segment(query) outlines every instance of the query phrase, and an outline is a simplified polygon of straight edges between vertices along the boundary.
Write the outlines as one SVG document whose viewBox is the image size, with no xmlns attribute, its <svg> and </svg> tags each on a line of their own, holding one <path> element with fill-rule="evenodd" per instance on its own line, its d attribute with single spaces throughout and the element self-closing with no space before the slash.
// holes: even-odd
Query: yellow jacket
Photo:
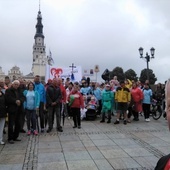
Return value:
<svg viewBox="0 0 170 170">
<path fill-rule="evenodd" d="M 128 88 L 127 87 L 121 88 L 123 87 L 117 87 L 115 95 L 115 100 L 118 102 L 122 102 L 126 103 L 131 101 L 131 94 Z"/>
</svg>

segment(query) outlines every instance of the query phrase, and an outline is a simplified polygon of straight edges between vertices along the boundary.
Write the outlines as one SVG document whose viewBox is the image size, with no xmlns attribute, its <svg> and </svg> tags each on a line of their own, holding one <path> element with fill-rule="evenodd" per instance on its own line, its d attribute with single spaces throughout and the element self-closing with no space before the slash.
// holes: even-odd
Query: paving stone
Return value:
<svg viewBox="0 0 170 170">
<path fill-rule="evenodd" d="M 82 142 L 85 147 L 95 146 L 95 145 L 92 140 L 83 140 Z"/>
<path fill-rule="evenodd" d="M 6 163 L 2 164 L 0 162 L 0 170 L 22 170 L 22 168 L 23 164 L 4 164 Z"/>
<path fill-rule="evenodd" d="M 96 163 L 98 169 L 101 170 L 113 170 L 113 167 L 112 166 L 107 160 L 103 159 L 98 159 L 93 161 Z"/>
<path fill-rule="evenodd" d="M 133 159 L 137 161 L 141 166 L 142 167 L 146 167 L 154 169 L 154 167 L 155 167 L 158 160 L 158 158 L 154 156 L 142 156 L 144 157 L 140 156 L 136 156 L 138 157 L 133 157 Z"/>
<path fill-rule="evenodd" d="M 77 151 L 73 152 L 65 152 L 64 154 L 66 161 L 70 161 L 81 160 L 90 160 L 91 158 L 88 152 L 86 151 Z"/>
<path fill-rule="evenodd" d="M 66 162 L 64 161 L 60 161 L 62 162 L 57 162 L 43 163 L 38 163 L 38 165 L 37 170 L 67 170 Z"/>
<path fill-rule="evenodd" d="M 107 149 L 104 150 L 100 149 L 101 153 L 103 154 L 106 159 L 116 158 L 129 157 L 128 154 L 121 149 L 111 149 L 105 150 Z"/>
<path fill-rule="evenodd" d="M 111 146 L 116 145 L 112 140 L 108 139 L 104 140 L 92 140 L 95 145 L 99 147 L 102 146 Z"/>
<path fill-rule="evenodd" d="M 22 164 L 24 162 L 24 158 L 23 154 L 14 154 L 16 155 L 10 154 L 5 154 L 7 155 L 3 154 L 5 155 L 0 154 L 0 164 Z"/>
<path fill-rule="evenodd" d="M 141 167 L 140 164 L 139 164 L 134 160 L 131 158 L 130 157 L 126 158 L 120 157 L 122 158 L 117 159 L 119 158 L 113 159 L 108 159 L 109 163 L 113 166 L 114 169 L 125 169 L 140 168 Z"/>
<path fill-rule="evenodd" d="M 81 160 L 77 161 L 67 161 L 67 163 L 69 170 L 98 170 L 97 166 L 95 164 L 92 160 Z"/>
<path fill-rule="evenodd" d="M 38 163 L 44 163 L 53 162 L 57 162 L 64 161 L 64 157 L 63 153 L 47 153 L 43 154 L 45 153 L 40 153 L 38 156 Z"/>
<path fill-rule="evenodd" d="M 133 147 L 135 148 L 125 148 L 123 149 L 126 153 L 132 157 L 140 155 L 141 156 L 152 156 L 154 155 L 145 149 L 143 148 L 139 148 Z"/>
</svg>

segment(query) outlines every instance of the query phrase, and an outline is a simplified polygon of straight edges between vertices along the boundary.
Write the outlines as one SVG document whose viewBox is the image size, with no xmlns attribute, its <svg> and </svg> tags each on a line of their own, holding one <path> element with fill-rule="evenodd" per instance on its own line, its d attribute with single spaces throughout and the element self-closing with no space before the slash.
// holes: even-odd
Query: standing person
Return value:
<svg viewBox="0 0 170 170">
<path fill-rule="evenodd" d="M 106 84 L 105 86 L 105 90 L 103 90 L 102 95 L 102 112 L 101 110 L 102 114 L 102 120 L 99 122 L 102 122 L 100 123 L 105 122 L 105 113 L 109 114 L 108 115 L 108 119 L 107 123 L 111 123 L 111 113 L 113 105 L 114 98 L 114 94 L 111 90 L 111 88 L 109 84 Z"/>
<path fill-rule="evenodd" d="M 73 128 L 77 128 L 77 125 L 80 130 L 81 126 L 81 114 L 80 110 L 81 108 L 84 109 L 84 102 L 83 97 L 79 90 L 79 84 L 76 82 L 75 81 L 73 89 L 69 95 L 68 99 L 71 109 L 71 110 L 73 114 L 73 120 L 74 124 Z"/>
<path fill-rule="evenodd" d="M 27 127 L 28 131 L 27 134 L 30 135 L 31 135 L 31 123 L 32 125 L 32 130 L 34 135 L 38 135 L 38 133 L 36 129 L 36 112 L 39 108 L 40 102 L 40 97 L 38 92 L 34 90 L 34 86 L 35 87 L 33 82 L 30 82 L 27 87 L 27 88 L 28 89 L 23 92 L 26 99 L 24 104 L 25 108 L 26 115 L 27 121 Z"/>
<path fill-rule="evenodd" d="M 97 100 L 98 107 L 97 110 L 97 114 L 100 115 L 101 114 L 102 106 L 102 93 L 100 89 L 101 88 L 98 88 L 95 82 L 92 82 L 91 89 L 91 94 L 94 95 Z"/>
<path fill-rule="evenodd" d="M 142 107 L 143 93 L 142 91 L 138 86 L 136 82 L 133 82 L 131 92 L 132 99 L 134 107 L 133 108 L 133 112 L 132 110 L 134 117 L 134 119 L 132 120 L 139 121 L 139 112 L 142 112 Z"/>
<path fill-rule="evenodd" d="M 3 131 L 5 123 L 5 119 L 7 115 L 6 109 L 5 96 L 3 92 L 2 91 L 3 86 L 4 85 L 0 84 L 0 144 L 3 145 L 6 143 L 3 141 Z"/>
<path fill-rule="evenodd" d="M 62 99 L 61 97 L 60 106 L 60 112 L 62 112 L 61 115 L 62 117 L 63 115 L 62 114 L 65 114 L 67 110 L 66 109 L 66 90 L 64 86 L 61 78 L 60 77 L 57 81 L 58 86 L 60 87 L 61 93 Z"/>
<path fill-rule="evenodd" d="M 19 86 L 20 82 L 18 80 L 14 80 L 12 83 L 12 86 L 6 90 L 5 94 L 5 98 L 7 106 L 8 118 L 8 142 L 13 145 L 14 141 L 20 141 L 22 140 L 18 139 L 20 130 L 20 111 L 19 113 L 20 108 L 25 100 L 25 98 L 22 92 L 20 91 Z"/>
<path fill-rule="evenodd" d="M 11 82 L 9 77 L 7 75 L 5 78 L 5 87 L 4 85 L 5 89 L 9 89 L 7 88 L 11 87 Z"/>
<path fill-rule="evenodd" d="M 21 109 L 20 112 L 21 113 L 20 120 L 20 132 L 22 133 L 26 133 L 25 129 L 24 131 L 25 118 L 25 114 L 26 116 L 25 111 L 23 106 L 21 106 L 20 109 Z M 20 89 L 22 93 L 26 90 L 26 81 L 22 79 L 18 80 L 20 81 L 20 84 L 19 89 Z"/>
<path fill-rule="evenodd" d="M 66 90 L 66 100 L 67 108 L 68 118 L 69 120 L 71 116 L 72 117 L 73 116 L 71 111 L 68 99 L 68 97 L 71 92 L 73 88 L 73 84 L 71 81 L 68 85 L 68 86 Z"/>
<path fill-rule="evenodd" d="M 57 131 L 62 132 L 63 132 L 62 128 L 60 124 L 61 120 L 60 111 L 60 103 L 62 96 L 60 88 L 58 84 L 58 80 L 57 79 L 53 79 L 52 84 L 48 86 L 47 90 L 46 91 L 46 101 L 47 101 L 46 105 L 48 112 L 48 123 L 49 127 L 48 128 L 47 133 L 51 132 L 51 131 L 53 127 L 53 113 L 56 114 L 56 121 L 57 127 Z"/>
<path fill-rule="evenodd" d="M 117 87 L 115 95 L 115 100 L 117 103 L 117 118 L 115 122 L 113 123 L 115 124 L 119 124 L 120 114 L 123 113 L 124 115 L 124 123 L 126 126 L 127 122 L 127 112 L 128 106 L 131 100 L 131 95 L 129 90 L 126 86 L 125 88 L 125 83 L 124 81 L 120 81 L 120 87 Z"/>
<path fill-rule="evenodd" d="M 39 91 L 38 92 L 40 96 L 40 101 L 39 112 L 40 122 L 41 132 L 43 133 L 45 129 L 44 130 L 45 124 L 45 118 L 44 111 L 46 108 L 45 109 L 46 99 L 46 93 L 44 85 L 40 82 L 40 76 L 38 75 L 36 75 L 34 79 L 35 91 Z"/>
<path fill-rule="evenodd" d="M 148 122 L 151 120 L 149 119 L 150 113 L 150 108 L 152 95 L 152 91 L 149 87 L 149 84 L 147 83 L 145 83 L 143 91 L 143 96 L 144 96 L 143 100 L 142 104 L 143 103 L 142 105 L 145 119 L 146 122 Z"/>
</svg>

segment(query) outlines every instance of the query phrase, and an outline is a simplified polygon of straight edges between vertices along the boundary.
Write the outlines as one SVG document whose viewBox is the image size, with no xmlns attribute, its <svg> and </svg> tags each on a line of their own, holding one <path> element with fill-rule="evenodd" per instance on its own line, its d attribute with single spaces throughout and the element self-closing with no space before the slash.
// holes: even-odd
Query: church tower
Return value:
<svg viewBox="0 0 170 170">
<path fill-rule="evenodd" d="M 40 9 L 40 7 L 38 12 L 37 19 L 37 23 L 35 27 L 36 29 L 36 33 L 34 37 L 35 41 L 33 47 L 33 59 L 32 70 L 34 77 L 35 75 L 39 75 L 41 76 L 41 80 L 44 80 L 45 78 L 45 71 L 47 59 L 46 54 L 45 48 L 46 48 L 44 44 L 44 38 L 45 38 L 43 34 L 43 30 L 42 17 Z"/>
</svg>

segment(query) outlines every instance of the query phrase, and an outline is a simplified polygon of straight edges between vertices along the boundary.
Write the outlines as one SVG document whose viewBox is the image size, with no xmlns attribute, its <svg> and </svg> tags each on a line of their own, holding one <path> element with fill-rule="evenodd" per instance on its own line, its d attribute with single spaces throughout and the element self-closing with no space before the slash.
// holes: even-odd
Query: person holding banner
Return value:
<svg viewBox="0 0 170 170">
<path fill-rule="evenodd" d="M 73 128 L 77 128 L 77 126 L 79 130 L 81 127 L 81 114 L 80 110 L 81 108 L 84 109 L 84 102 L 83 97 L 79 90 L 79 84 L 76 82 L 75 81 L 73 89 L 69 95 L 68 97 L 69 105 L 70 105 L 73 116 L 73 120 L 74 124 Z"/>
</svg>

